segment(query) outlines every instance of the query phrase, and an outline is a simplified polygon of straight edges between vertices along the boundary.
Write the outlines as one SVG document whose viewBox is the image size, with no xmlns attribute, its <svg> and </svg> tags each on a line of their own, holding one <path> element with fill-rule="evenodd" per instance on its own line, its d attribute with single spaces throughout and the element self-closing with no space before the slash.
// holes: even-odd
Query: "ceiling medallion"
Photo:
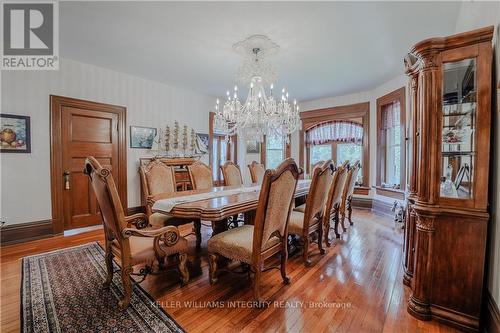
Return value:
<svg viewBox="0 0 500 333">
<path fill-rule="evenodd" d="M 277 76 L 272 66 L 264 58 L 279 53 L 280 47 L 266 36 L 260 35 L 254 35 L 233 45 L 233 50 L 244 58 L 237 74 L 237 82 L 248 88 L 248 95 L 245 101 L 241 101 L 238 95 L 238 88 L 236 84 L 233 92 L 227 91 L 227 99 L 222 107 L 218 98 L 216 102 L 214 122 L 215 129 L 229 136 L 236 134 L 248 141 L 255 141 L 262 142 L 265 135 L 274 135 L 283 136 L 288 141 L 288 135 L 300 129 L 301 125 L 298 104 L 295 100 L 290 104 L 289 93 L 282 87 L 280 98 L 275 95 L 274 84 L 277 80 Z"/>
</svg>

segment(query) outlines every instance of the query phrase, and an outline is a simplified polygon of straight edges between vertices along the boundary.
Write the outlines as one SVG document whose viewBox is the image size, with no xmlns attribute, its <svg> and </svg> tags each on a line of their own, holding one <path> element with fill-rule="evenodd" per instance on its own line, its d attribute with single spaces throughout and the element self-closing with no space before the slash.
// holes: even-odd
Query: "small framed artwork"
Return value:
<svg viewBox="0 0 500 333">
<path fill-rule="evenodd" d="M 130 126 L 130 147 L 132 148 L 151 149 L 153 143 L 156 136 L 157 130 L 156 128 L 145 127 L 135 126 Z"/>
<path fill-rule="evenodd" d="M 256 153 L 254 154 L 260 153 L 260 144 L 256 141 L 249 141 L 248 143 L 247 141 L 246 150 L 247 154 L 251 154 Z"/>
<path fill-rule="evenodd" d="M 208 154 L 209 152 L 209 136 L 208 134 L 200 133 L 196 133 L 197 145 L 197 149 L 199 153 L 204 154 Z"/>
<path fill-rule="evenodd" d="M 30 123 L 30 116 L 25 116 L 6 114 L 0 114 L 0 152 L 5 153 L 31 153 Z"/>
</svg>

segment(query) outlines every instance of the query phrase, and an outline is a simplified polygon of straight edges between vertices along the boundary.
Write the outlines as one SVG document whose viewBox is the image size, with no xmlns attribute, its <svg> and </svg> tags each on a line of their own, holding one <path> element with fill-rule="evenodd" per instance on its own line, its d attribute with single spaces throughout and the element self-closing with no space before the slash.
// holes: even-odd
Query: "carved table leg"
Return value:
<svg viewBox="0 0 500 333">
<path fill-rule="evenodd" d="M 196 238 L 196 250 L 199 251 L 201 250 L 202 237 L 201 232 L 201 220 L 196 220 L 193 222 L 194 226 L 194 230 Z"/>
</svg>

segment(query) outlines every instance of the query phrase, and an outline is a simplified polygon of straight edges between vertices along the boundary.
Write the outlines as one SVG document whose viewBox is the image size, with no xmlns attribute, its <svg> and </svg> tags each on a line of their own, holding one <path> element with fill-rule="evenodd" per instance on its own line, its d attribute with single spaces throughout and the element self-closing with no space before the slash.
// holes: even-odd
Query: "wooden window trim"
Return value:
<svg viewBox="0 0 500 333">
<path fill-rule="evenodd" d="M 301 112 L 300 115 L 302 122 L 302 128 L 299 135 L 299 165 L 305 170 L 307 170 L 304 159 L 305 147 L 305 131 L 318 124 L 330 121 L 339 120 L 343 120 L 355 118 L 362 118 L 363 132 L 363 154 L 362 158 L 363 176 L 363 182 L 362 187 L 368 188 L 370 183 L 370 178 L 369 137 L 369 122 L 370 102 L 364 102 L 355 104 L 340 106 Z M 309 154 L 305 157 L 309 160 Z"/>
<path fill-rule="evenodd" d="M 386 145 L 382 144 L 385 140 L 384 132 L 382 130 L 382 107 L 395 101 L 399 101 L 400 105 L 400 163 L 400 190 L 405 191 L 406 175 L 406 126 L 406 100 L 405 87 L 402 87 L 385 95 L 377 99 L 377 169 L 376 176 L 377 194 L 389 196 L 387 191 L 383 191 L 381 190 L 383 162 L 385 162 L 386 150 Z"/>
</svg>

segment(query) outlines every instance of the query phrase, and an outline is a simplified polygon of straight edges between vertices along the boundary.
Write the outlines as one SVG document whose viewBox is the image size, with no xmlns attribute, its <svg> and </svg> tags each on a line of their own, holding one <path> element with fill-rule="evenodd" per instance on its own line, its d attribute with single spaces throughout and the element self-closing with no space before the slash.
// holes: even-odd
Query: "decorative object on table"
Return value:
<svg viewBox="0 0 500 333">
<path fill-rule="evenodd" d="M 179 148 L 179 124 L 176 120 L 174 123 L 173 138 L 173 143 L 172 147 L 175 153 Z"/>
<path fill-rule="evenodd" d="M 184 153 L 185 156 L 188 146 L 188 129 L 187 125 L 185 125 L 183 126 L 182 139 L 182 149 Z"/>
<path fill-rule="evenodd" d="M 22 258 L 21 315 L 21 332 L 50 332 L 54 331 L 67 332 L 99 331 L 111 326 L 115 331 L 142 332 L 185 332 L 182 328 L 169 316 L 139 284 L 133 283 L 131 306 L 132 311 L 119 311 L 117 304 L 123 292 L 119 274 L 115 274 L 108 290 L 104 290 L 95 284 L 103 279 L 106 273 L 104 250 L 96 242 L 83 245 Z M 120 269 L 117 264 L 112 262 L 114 271 Z"/>
<path fill-rule="evenodd" d="M 133 148 L 151 149 L 153 145 L 154 140 L 156 136 L 157 130 L 156 128 L 145 127 L 135 126 L 130 126 L 130 147 Z"/>
<path fill-rule="evenodd" d="M 24 116 L 8 114 L 0 114 L 0 152 L 15 153 L 31 153 L 30 123 L 30 116 Z"/>
<path fill-rule="evenodd" d="M 260 143 L 254 140 L 250 140 L 252 141 L 247 141 L 246 146 L 246 150 L 247 154 L 256 154 L 260 153 Z"/>
<path fill-rule="evenodd" d="M 204 154 L 208 154 L 209 152 L 209 136 L 208 134 L 200 133 L 196 133 L 196 139 L 197 149 L 197 153 Z"/>
<path fill-rule="evenodd" d="M 406 207 L 402 205 L 399 201 L 395 200 L 391 209 L 391 211 L 395 214 L 394 217 L 395 228 L 398 229 L 404 229 L 404 225 L 406 212 Z"/>
<path fill-rule="evenodd" d="M 464 144 L 469 142 L 472 134 L 473 130 L 469 128 L 465 128 L 463 129 L 453 129 L 443 130 L 443 137 L 442 139 L 444 144 Z"/>
<path fill-rule="evenodd" d="M 151 150 L 155 152 L 155 157 L 176 158 L 198 158 L 204 153 L 208 152 L 208 134 L 206 141 L 205 152 L 198 150 L 198 139 L 195 130 L 186 125 L 182 125 L 182 129 L 178 121 L 175 121 L 173 126 L 167 125 L 163 132 L 160 128 L 152 144 Z"/>
<path fill-rule="evenodd" d="M 194 155 L 196 152 L 196 133 L 193 128 L 192 130 L 191 128 L 190 135 L 190 150 L 192 155 Z"/>
<path fill-rule="evenodd" d="M 170 131 L 170 127 L 167 125 L 165 129 L 164 138 L 165 151 L 168 152 L 170 151 L 171 143 Z"/>
<path fill-rule="evenodd" d="M 247 98 L 243 101 L 238 98 L 238 87 L 235 85 L 233 94 L 227 91 L 227 99 L 223 106 L 219 105 L 219 99 L 217 99 L 215 108 L 214 127 L 219 131 L 229 136 L 236 134 L 240 137 L 250 140 L 263 141 L 265 135 L 277 135 L 285 137 L 288 143 L 288 135 L 300 129 L 301 123 L 298 106 L 295 99 L 292 104 L 289 100 L 289 93 L 283 88 L 280 96 L 273 96 L 274 86 L 277 77 L 271 65 L 265 61 L 264 57 L 275 54 L 279 51 L 279 46 L 266 36 L 260 35 L 254 35 L 233 45 L 233 50 L 244 57 L 244 61 L 238 72 L 238 81 L 249 89 Z"/>
</svg>

